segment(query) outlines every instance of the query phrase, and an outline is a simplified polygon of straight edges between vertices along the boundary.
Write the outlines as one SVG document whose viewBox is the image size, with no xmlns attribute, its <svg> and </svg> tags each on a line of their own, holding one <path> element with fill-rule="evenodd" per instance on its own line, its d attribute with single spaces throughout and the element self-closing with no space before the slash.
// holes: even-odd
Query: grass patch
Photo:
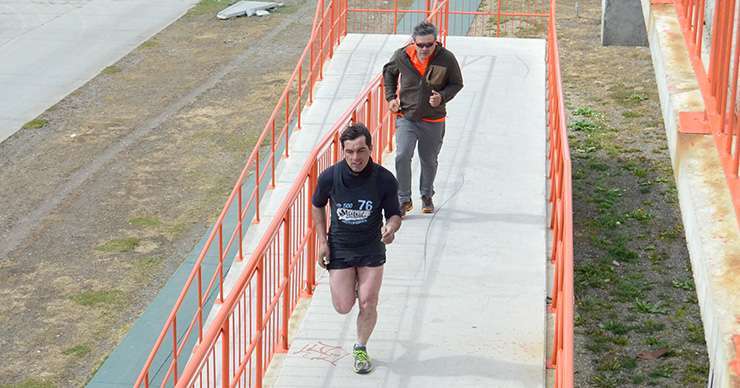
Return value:
<svg viewBox="0 0 740 388">
<path fill-rule="evenodd" d="M 140 243 L 140 239 L 132 237 L 128 238 L 111 240 L 107 242 L 96 247 L 95 249 L 102 252 L 111 253 L 121 253 L 130 252 L 134 250 Z"/>
<path fill-rule="evenodd" d="M 705 341 L 703 328 L 701 325 L 693 324 L 689 324 L 687 328 L 688 330 L 688 334 L 687 338 L 690 342 L 698 344 L 703 344 Z"/>
<path fill-rule="evenodd" d="M 70 356 L 72 356 L 80 358 L 90 353 L 91 350 L 89 346 L 82 344 L 80 344 L 64 350 L 62 354 Z"/>
<path fill-rule="evenodd" d="M 133 263 L 133 268 L 136 274 L 141 281 L 145 281 L 153 277 L 153 275 L 157 273 L 162 264 L 162 259 L 158 257 L 147 257 L 136 259 Z"/>
<path fill-rule="evenodd" d="M 596 124 L 590 120 L 576 120 L 576 121 L 570 124 L 569 128 L 575 131 L 593 132 L 597 130 L 598 128 L 597 124 Z"/>
<path fill-rule="evenodd" d="M 638 253 L 626 247 L 626 242 L 620 238 L 609 247 L 608 252 L 609 256 L 613 259 L 622 262 L 626 262 L 631 263 L 636 262 L 639 258 Z"/>
<path fill-rule="evenodd" d="M 189 14 L 194 15 L 202 15 L 208 13 L 217 12 L 235 2 L 234 0 L 200 0 L 189 12 Z"/>
<path fill-rule="evenodd" d="M 609 336 L 601 331 L 597 331 L 588 336 L 587 342 L 585 348 L 593 353 L 600 354 L 605 353 L 611 349 Z"/>
<path fill-rule="evenodd" d="M 657 314 L 664 315 L 668 314 L 668 309 L 663 306 L 661 302 L 654 303 L 638 298 L 634 302 L 635 307 L 639 312 L 649 314 Z"/>
<path fill-rule="evenodd" d="M 156 38 L 151 38 L 153 39 L 150 39 L 141 44 L 140 47 L 146 49 L 153 48 L 159 46 L 159 41 L 156 40 Z"/>
<path fill-rule="evenodd" d="M 155 227 L 161 225 L 161 221 L 158 218 L 154 217 L 137 217 L 129 220 L 129 224 L 141 227 Z"/>
<path fill-rule="evenodd" d="M 591 380 L 592 387 L 601 388 L 615 388 L 620 386 L 621 382 L 615 377 L 609 374 L 604 373 L 600 373 L 593 376 Z"/>
<path fill-rule="evenodd" d="M 72 296 L 72 300 L 83 306 L 91 307 L 112 306 L 119 304 L 124 300 L 124 293 L 119 290 L 102 290 L 98 291 L 84 291 L 76 295 Z"/>
<path fill-rule="evenodd" d="M 575 272 L 576 287 L 581 288 L 601 288 L 607 283 L 614 281 L 616 277 L 614 270 L 611 265 L 601 262 L 594 262 L 592 263 L 584 263 L 577 266 L 576 265 Z"/>
<path fill-rule="evenodd" d="M 615 286 L 614 293 L 616 297 L 619 302 L 627 303 L 636 299 L 641 299 L 645 297 L 645 290 L 648 288 L 639 281 L 634 279 L 620 278 L 617 282 Z"/>
<path fill-rule="evenodd" d="M 651 214 L 646 210 L 642 208 L 638 208 L 627 214 L 628 217 L 635 220 L 639 222 L 646 222 L 650 221 L 654 218 L 652 214 Z"/>
<path fill-rule="evenodd" d="M 593 117 L 596 113 L 594 110 L 588 107 L 578 107 L 573 113 L 573 115 L 585 117 Z"/>
<path fill-rule="evenodd" d="M 649 377 L 653 378 L 654 379 L 661 378 L 665 378 L 667 379 L 672 377 L 674 371 L 674 367 L 673 366 L 664 364 L 665 365 L 660 365 L 654 369 L 649 373 Z"/>
<path fill-rule="evenodd" d="M 626 118 L 637 118 L 642 116 L 642 113 L 633 111 L 626 111 L 622 113 L 622 116 Z"/>
<path fill-rule="evenodd" d="M 108 66 L 102 70 L 102 73 L 106 75 L 112 75 L 120 73 L 122 70 L 118 66 L 112 65 L 110 66 Z"/>
<path fill-rule="evenodd" d="M 657 322 L 648 318 L 647 320 L 643 321 L 641 325 L 635 327 L 635 331 L 644 334 L 653 334 L 661 331 L 665 329 L 665 324 L 661 322 Z"/>
<path fill-rule="evenodd" d="M 621 322 L 617 321 L 610 320 L 603 324 L 602 327 L 605 330 L 613 334 L 618 335 L 623 335 L 627 333 L 631 330 L 631 327 Z"/>
<path fill-rule="evenodd" d="M 56 385 L 52 383 L 45 380 L 41 380 L 33 378 L 31 378 L 22 381 L 22 382 L 14 384 L 0 384 L 0 388 L 55 388 Z"/>
<path fill-rule="evenodd" d="M 681 381 L 686 384 L 699 384 L 706 383 L 707 377 L 709 373 L 709 369 L 707 365 L 698 365 L 692 363 L 683 366 L 683 373 Z"/>
<path fill-rule="evenodd" d="M 39 118 L 30 121 L 23 125 L 22 129 L 39 129 L 44 127 L 48 125 L 48 120 Z"/>
<path fill-rule="evenodd" d="M 689 291 L 694 291 L 695 287 L 694 286 L 693 280 L 689 279 L 677 280 L 679 279 L 674 279 L 672 282 L 672 286 L 675 288 L 684 290 Z"/>
</svg>

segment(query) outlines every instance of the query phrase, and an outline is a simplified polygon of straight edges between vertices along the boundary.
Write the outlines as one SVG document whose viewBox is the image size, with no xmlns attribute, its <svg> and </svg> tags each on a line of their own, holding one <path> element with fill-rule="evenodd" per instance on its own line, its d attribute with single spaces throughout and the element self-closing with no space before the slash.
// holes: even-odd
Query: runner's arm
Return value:
<svg viewBox="0 0 740 388">
<path fill-rule="evenodd" d="M 448 68 L 448 81 L 444 88 L 438 91 L 442 98 L 442 103 L 446 103 L 453 99 L 458 92 L 463 88 L 463 80 L 461 71 L 458 63 L 456 59 L 452 53 L 449 54 L 451 58 L 450 62 L 450 66 Z"/>
<path fill-rule="evenodd" d="M 383 189 L 382 194 L 382 206 L 386 221 L 385 225 L 381 228 L 381 240 L 386 244 L 392 243 L 395 237 L 395 233 L 399 230 L 402 222 L 400 206 L 398 199 L 398 182 L 390 171 L 383 169 L 380 179 L 380 185 Z"/>
<path fill-rule="evenodd" d="M 400 72 L 398 68 L 396 63 L 397 59 L 397 53 L 394 54 L 388 63 L 384 65 L 383 70 L 383 79 L 385 91 L 385 97 L 386 101 L 391 101 L 397 99 L 397 93 L 398 80 Z"/>
<path fill-rule="evenodd" d="M 325 171 L 319 177 L 317 187 L 312 198 L 312 213 L 313 221 L 318 243 L 318 259 L 319 265 L 324 269 L 329 262 L 330 254 L 327 236 L 327 225 L 325 208 L 329 200 L 329 195 L 333 182 L 331 168 Z"/>
<path fill-rule="evenodd" d="M 392 243 L 395 238 L 395 233 L 400 229 L 401 223 L 401 217 L 398 215 L 394 215 L 386 220 L 386 224 L 383 226 L 382 231 L 381 241 L 386 244 Z"/>
</svg>

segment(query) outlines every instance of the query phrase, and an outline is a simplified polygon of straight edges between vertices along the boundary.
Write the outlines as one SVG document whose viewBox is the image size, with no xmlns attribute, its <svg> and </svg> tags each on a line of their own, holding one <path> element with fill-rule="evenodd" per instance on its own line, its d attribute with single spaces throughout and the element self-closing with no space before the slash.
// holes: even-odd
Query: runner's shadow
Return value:
<svg viewBox="0 0 740 388">
<path fill-rule="evenodd" d="M 544 383 L 541 379 L 543 370 L 541 366 L 512 362 L 477 356 L 448 356 L 421 360 L 417 360 L 408 353 L 389 364 L 383 363 L 381 364 L 408 382 L 415 377 L 431 377 L 478 376 L 483 378 L 505 382 L 514 382 L 522 386 L 539 386 Z"/>
</svg>

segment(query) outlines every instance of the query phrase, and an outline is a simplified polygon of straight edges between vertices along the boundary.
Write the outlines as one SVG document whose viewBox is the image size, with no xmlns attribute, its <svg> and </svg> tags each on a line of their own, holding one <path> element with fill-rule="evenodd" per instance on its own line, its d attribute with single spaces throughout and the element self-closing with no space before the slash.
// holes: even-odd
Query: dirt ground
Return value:
<svg viewBox="0 0 740 388">
<path fill-rule="evenodd" d="M 649 48 L 640 47 L 602 47 L 600 43 L 600 22 L 601 0 L 559 0 L 557 16 L 564 91 L 569 118 L 570 146 L 573 163 L 574 234 L 576 310 L 576 346 L 575 369 L 577 387 L 703 387 L 707 384 L 708 360 L 702 324 L 686 246 Z"/>
<path fill-rule="evenodd" d="M 288 0 L 283 8 L 268 17 L 220 21 L 213 16 L 226 2 L 205 0 L 176 22 L 40 116 L 43 128 L 24 128 L 0 145 L 0 297 L 4 302 L 0 306 L 0 386 L 80 386 L 84 384 L 215 219 L 306 43 L 314 13 L 315 1 Z"/>
</svg>

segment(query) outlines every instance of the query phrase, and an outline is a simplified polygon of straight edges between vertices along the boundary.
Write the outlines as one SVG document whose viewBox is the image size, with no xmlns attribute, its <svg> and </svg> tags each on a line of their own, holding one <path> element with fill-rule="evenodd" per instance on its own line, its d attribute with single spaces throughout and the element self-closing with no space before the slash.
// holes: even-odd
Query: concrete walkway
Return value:
<svg viewBox="0 0 740 388">
<path fill-rule="evenodd" d="M 43 1 L 27 0 L 2 0 L 0 4 L 0 97 L 0 142 L 9 137 L 27 122 L 33 119 L 99 73 L 103 68 L 113 63 L 185 13 L 198 0 L 47 0 Z"/>
<path fill-rule="evenodd" d="M 449 106 L 447 131 L 441 156 L 435 198 L 439 210 L 433 215 L 421 215 L 417 210 L 406 218 L 394 244 L 389 249 L 380 307 L 380 318 L 368 348 L 378 368 L 369 376 L 356 376 L 351 370 L 350 348 L 354 340 L 356 310 L 345 318 L 332 311 L 326 272 L 321 273 L 320 284 L 279 371 L 274 387 L 536 387 L 545 385 L 546 212 L 545 65 L 545 41 L 481 38 L 450 37 L 447 44 L 461 62 L 466 87 Z M 291 142 L 292 154 L 283 167 L 277 189 L 271 193 L 268 209 L 276 209 L 308 152 L 388 58 L 407 36 L 349 35 L 342 43 L 317 92 L 318 99 L 304 114 L 305 126 Z M 239 273 L 235 263 L 230 275 Z M 416 182 L 420 168 L 415 163 Z"/>
</svg>

